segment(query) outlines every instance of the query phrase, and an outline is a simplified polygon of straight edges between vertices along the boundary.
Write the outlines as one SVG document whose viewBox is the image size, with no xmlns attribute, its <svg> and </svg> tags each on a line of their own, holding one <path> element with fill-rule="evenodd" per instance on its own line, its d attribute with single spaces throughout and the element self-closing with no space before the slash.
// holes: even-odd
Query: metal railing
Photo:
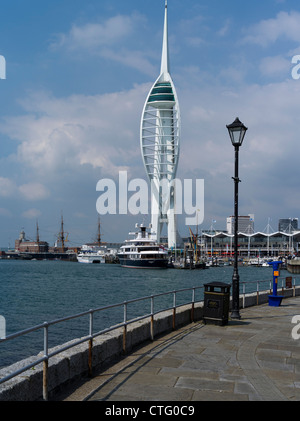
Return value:
<svg viewBox="0 0 300 421">
<path fill-rule="evenodd" d="M 169 310 L 173 310 L 172 321 L 172 329 L 176 330 L 176 309 L 183 306 L 191 305 L 191 322 L 194 322 L 194 314 L 195 304 L 203 301 L 203 297 L 196 299 L 196 292 L 204 289 L 204 286 L 181 289 L 130 300 L 120 303 L 89 310 L 78 314 L 62 318 L 35 326 L 10 335 L 3 339 L 0 339 L 0 344 L 39 330 L 44 331 L 44 343 L 43 356 L 4 377 L 0 379 L 0 385 L 17 376 L 37 365 L 43 363 L 43 399 L 48 401 L 48 363 L 51 358 L 69 349 L 79 345 L 85 342 L 89 343 L 88 356 L 88 367 L 89 375 L 92 376 L 92 362 L 93 340 L 99 336 L 109 332 L 123 327 L 123 352 L 126 353 L 126 338 L 128 325 L 145 319 L 150 317 L 150 339 L 154 341 L 154 317 L 158 314 Z M 89 316 L 89 332 L 86 336 L 67 344 L 62 345 L 49 352 L 49 327 L 71 320 L 80 318 L 85 316 Z M 118 307 L 123 307 L 123 321 L 111 327 L 95 332 L 94 332 L 94 317 L 95 313 Z M 150 300 L 150 312 L 127 321 L 128 305 L 146 300 Z M 243 297 L 243 308 L 245 305 L 245 297 L 247 293 L 256 292 L 251 290 L 246 291 L 246 285 L 252 284 L 256 284 L 257 300 L 258 305 L 259 291 L 260 284 L 269 282 L 271 293 L 272 281 L 264 281 L 242 282 L 243 288 L 243 292 L 239 295 Z M 172 305 L 155 311 L 155 300 L 159 297 L 172 296 Z M 182 303 L 178 304 L 178 294 L 184 292 L 192 292 L 191 299 Z M 296 282 L 295 278 L 292 287 L 294 290 L 293 294 L 295 297 Z M 282 281 L 282 289 L 284 289 L 284 278 L 280 278 Z"/>
<path fill-rule="evenodd" d="M 255 288 L 251 291 L 246 291 L 246 285 L 250 285 L 251 284 L 256 285 L 256 297 L 257 297 L 256 304 L 259 305 L 260 284 L 269 284 L 269 291 L 271 295 L 272 293 L 273 280 L 266 280 L 264 281 L 257 281 L 239 282 L 242 286 L 242 293 L 240 291 L 240 296 L 242 295 L 242 307 L 245 308 L 245 299 L 246 293 L 248 293 L 255 292 Z M 293 289 L 293 296 L 295 296 L 296 284 L 296 278 L 288 277 L 282 277 L 278 278 L 278 288 L 281 280 L 281 288 L 282 294 L 284 294 L 284 290 L 287 289 Z M 287 288 L 287 279 L 291 279 L 291 286 Z"/>
</svg>

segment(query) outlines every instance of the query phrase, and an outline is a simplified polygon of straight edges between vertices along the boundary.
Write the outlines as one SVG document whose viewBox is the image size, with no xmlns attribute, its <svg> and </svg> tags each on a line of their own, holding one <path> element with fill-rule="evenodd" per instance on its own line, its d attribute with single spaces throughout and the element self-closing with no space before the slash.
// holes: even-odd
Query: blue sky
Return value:
<svg viewBox="0 0 300 421">
<path fill-rule="evenodd" d="M 139 127 L 143 105 L 150 87 L 159 74 L 164 10 L 164 0 L 97 0 L 21 1 L 0 2 L 0 54 L 6 58 L 6 80 L 0 80 L 0 247 L 12 246 L 22 227 L 29 238 L 35 238 L 35 220 L 39 220 L 41 238 L 53 244 L 63 212 L 71 246 L 95 239 L 97 221 L 96 200 L 99 195 L 96 191 L 97 181 L 102 178 L 117 179 L 120 170 L 128 170 L 130 178 L 146 178 L 139 147 Z M 297 0 L 270 0 L 246 2 L 231 0 L 169 0 L 169 33 L 171 72 L 179 98 L 182 117 L 181 153 L 178 170 L 178 178 L 205 179 L 205 219 L 201 228 L 208 229 L 215 219 L 215 228 L 225 229 L 226 217 L 233 213 L 233 150 L 225 127 L 238 116 L 249 128 L 240 155 L 240 214 L 255 213 L 255 229 L 263 231 L 269 221 L 276 231 L 279 218 L 300 216 L 299 179 L 299 107 L 300 81 L 291 77 L 292 57 L 300 52 L 300 6 Z M 102 216 L 103 241 L 123 241 L 136 222 L 148 221 L 144 216 Z M 187 234 L 188 230 L 180 219 L 180 234 Z"/>
</svg>

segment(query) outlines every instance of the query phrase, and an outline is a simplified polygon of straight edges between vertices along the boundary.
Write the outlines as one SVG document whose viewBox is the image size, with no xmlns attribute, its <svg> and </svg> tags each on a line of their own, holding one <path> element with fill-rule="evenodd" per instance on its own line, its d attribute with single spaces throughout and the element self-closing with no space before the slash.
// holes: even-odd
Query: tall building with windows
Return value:
<svg viewBox="0 0 300 421">
<path fill-rule="evenodd" d="M 289 218 L 287 219 L 279 219 L 278 227 L 278 231 L 282 232 L 291 233 L 295 231 L 298 231 L 298 218 Z"/>
<path fill-rule="evenodd" d="M 249 216 L 239 216 L 238 219 L 238 232 L 246 234 L 253 234 L 254 232 L 254 215 L 252 214 L 247 215 Z M 231 216 L 227 218 L 227 233 L 233 235 L 234 233 L 234 220 L 235 220 L 234 216 Z"/>
<path fill-rule="evenodd" d="M 170 74 L 168 36 L 168 10 L 167 1 L 165 1 L 165 11 L 161 67 L 160 74 L 151 89 L 147 97 L 142 114 L 140 134 L 140 139 L 141 151 L 146 172 L 151 185 L 151 215 L 152 235 L 159 243 L 161 239 L 162 228 L 166 223 L 168 232 L 168 247 L 176 247 L 177 226 L 176 225 L 176 187 L 174 182 L 176 175 L 179 157 L 180 141 L 180 113 L 178 100 L 174 84 Z"/>
</svg>

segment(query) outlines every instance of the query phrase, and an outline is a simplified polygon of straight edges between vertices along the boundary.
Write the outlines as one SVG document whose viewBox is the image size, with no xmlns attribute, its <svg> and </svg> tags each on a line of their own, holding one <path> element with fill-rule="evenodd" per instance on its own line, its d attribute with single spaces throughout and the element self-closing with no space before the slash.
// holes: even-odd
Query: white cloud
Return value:
<svg viewBox="0 0 300 421">
<path fill-rule="evenodd" d="M 39 92 L 32 95 L 20 102 L 27 112 L 24 116 L 10 117 L 6 118 L 0 130 L 19 142 L 16 158 L 18 162 L 23 164 L 35 171 L 43 179 L 53 178 L 57 173 L 77 172 L 76 167 L 85 165 L 89 165 L 94 168 L 104 169 L 107 174 L 116 174 L 120 169 L 124 169 L 135 164 L 136 157 L 140 156 L 139 143 L 139 123 L 143 105 L 149 85 L 135 87 L 129 91 L 95 96 L 75 95 L 64 98 L 56 98 L 51 95 Z"/>
<path fill-rule="evenodd" d="M 14 194 L 16 190 L 16 186 L 15 182 L 9 179 L 4 177 L 0 177 L 0 196 L 4 197 L 8 197 L 13 195 Z"/>
<path fill-rule="evenodd" d="M 11 211 L 5 208 L 0 208 L 0 216 L 7 217 L 12 217 L 12 215 Z"/>
<path fill-rule="evenodd" d="M 264 76 L 276 77 L 277 76 L 283 76 L 284 80 L 287 76 L 289 76 L 291 65 L 291 61 L 281 56 L 274 56 L 272 57 L 267 57 L 263 58 L 261 62 L 259 67 L 261 72 Z"/>
<path fill-rule="evenodd" d="M 28 210 L 22 213 L 22 217 L 26 218 L 27 219 L 35 219 L 40 216 L 42 214 L 40 210 L 33 208 Z"/>
<path fill-rule="evenodd" d="M 13 197 L 17 198 L 20 193 L 24 199 L 30 201 L 41 200 L 46 199 L 49 195 L 49 191 L 45 186 L 40 183 L 36 182 L 29 183 L 18 186 L 15 182 L 7 178 L 0 177 L 0 196 L 7 198 L 11 198 Z"/>
<path fill-rule="evenodd" d="M 135 51 L 124 48 L 118 51 L 114 51 L 111 49 L 103 49 L 100 54 L 102 57 L 107 58 L 116 62 L 135 69 L 143 73 L 152 77 L 154 76 L 157 70 L 149 60 L 144 51 Z"/>
<path fill-rule="evenodd" d="M 57 40 L 50 45 L 50 50 L 55 51 L 66 51 L 74 54 L 76 51 L 76 57 L 86 58 L 86 54 L 91 54 L 120 63 L 128 67 L 133 68 L 145 74 L 152 76 L 155 74 L 155 68 L 149 59 L 147 49 L 143 48 L 140 51 L 133 48 L 132 43 L 130 49 L 128 48 L 129 40 L 133 37 L 139 39 L 140 29 L 146 19 L 143 16 L 134 12 L 131 16 L 119 15 L 112 17 L 101 23 L 88 23 L 81 26 L 74 24 L 67 34 L 60 34 L 56 36 Z"/>
<path fill-rule="evenodd" d="M 126 37 L 131 35 L 137 23 L 140 19 L 140 16 L 135 14 L 131 16 L 125 16 L 119 15 L 110 18 L 106 21 L 101 23 L 88 23 L 81 26 L 73 24 L 68 34 L 61 34 L 57 35 L 57 40 L 51 44 L 50 48 L 54 50 L 60 48 L 64 48 L 68 50 L 80 50 L 84 53 L 85 49 L 94 50 L 104 46 L 113 45 L 120 42 Z"/>
<path fill-rule="evenodd" d="M 33 201 L 41 200 L 45 199 L 49 196 L 49 192 L 47 188 L 43 185 L 41 183 L 33 182 L 29 183 L 19 186 L 19 190 L 22 195 L 26 200 Z"/>
<path fill-rule="evenodd" d="M 206 43 L 201 37 L 187 37 L 185 38 L 187 45 L 188 45 L 194 48 L 196 48 Z"/>
<path fill-rule="evenodd" d="M 231 19 L 227 19 L 222 27 L 218 32 L 218 36 L 219 34 L 222 38 L 223 37 L 228 34 L 232 21 L 231 23 Z"/>
<path fill-rule="evenodd" d="M 277 14 L 276 18 L 267 19 L 261 21 L 247 30 L 247 35 L 244 37 L 243 42 L 258 44 L 265 47 L 277 41 L 278 39 L 283 38 L 291 41 L 300 42 L 300 13 L 295 11 L 287 12 L 282 11 Z"/>
<path fill-rule="evenodd" d="M 232 211 L 233 186 L 231 178 L 234 170 L 234 153 L 225 124 L 230 124 L 237 116 L 249 128 L 240 152 L 240 177 L 242 181 L 240 193 L 240 212 L 255 213 L 260 220 L 266 216 L 283 217 L 287 209 L 297 217 L 300 209 L 291 210 L 292 203 L 288 198 L 294 196 L 294 191 L 298 189 L 298 159 L 299 145 L 298 108 L 300 89 L 300 84 L 291 79 L 283 82 L 264 85 L 240 85 L 230 94 L 227 88 L 220 86 L 196 88 L 197 84 L 194 83 L 194 88 L 181 93 L 182 125 L 181 153 L 178 170 L 181 177 L 205 178 L 205 216 L 220 214 L 223 218 Z M 275 199 L 280 195 L 280 203 Z M 260 221 L 257 226 L 262 226 Z"/>
<path fill-rule="evenodd" d="M 232 210 L 232 182 L 234 153 L 226 128 L 237 116 L 249 127 L 240 155 L 241 187 L 241 196 L 245 199 L 240 211 L 264 215 L 272 210 L 270 199 L 271 193 L 265 191 L 264 179 L 280 193 L 280 203 L 273 212 L 281 211 L 284 217 L 284 202 L 297 186 L 298 150 L 298 109 L 300 84 L 292 79 L 263 86 L 241 84 L 232 89 L 217 84 L 204 86 L 195 79 L 202 76 L 195 74 L 191 83 L 178 90 L 182 116 L 182 138 L 178 174 L 180 178 L 204 178 L 207 186 L 205 196 L 205 215 L 213 215 L 217 212 L 225 218 Z M 21 101 L 25 111 L 25 116 L 6 118 L 1 126 L 5 133 L 19 142 L 17 161 L 31 173 L 31 179 L 39 179 L 39 186 L 29 183 L 21 186 L 19 190 L 27 200 L 39 200 L 48 196 L 58 182 L 68 191 L 65 174 L 78 186 L 68 197 L 77 213 L 82 212 L 78 199 L 81 195 L 82 181 L 93 192 L 99 177 L 117 177 L 119 170 L 130 169 L 129 177 L 146 178 L 139 145 L 139 125 L 143 104 L 150 86 L 146 84 L 123 92 L 92 96 L 78 95 L 62 98 L 39 92 Z M 99 176 L 96 180 L 90 176 L 94 168 L 99 170 Z M 81 180 L 83 166 L 88 180 Z M 96 193 L 89 206 L 94 207 L 96 200 Z M 220 207 L 216 210 L 216 199 Z"/>
</svg>

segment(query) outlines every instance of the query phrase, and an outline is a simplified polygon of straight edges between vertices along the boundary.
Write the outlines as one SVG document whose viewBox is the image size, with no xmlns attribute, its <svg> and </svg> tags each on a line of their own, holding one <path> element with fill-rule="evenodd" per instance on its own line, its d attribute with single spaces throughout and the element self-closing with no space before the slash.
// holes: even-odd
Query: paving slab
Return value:
<svg viewBox="0 0 300 421">
<path fill-rule="evenodd" d="M 293 325 L 292 320 L 293 316 L 300 315 L 300 297 L 285 299 L 280 307 L 271 307 L 266 304 L 241 310 L 241 321 L 232 320 L 225 326 L 206 325 L 201 322 L 191 324 L 158 339 L 132 353 L 107 370 L 88 380 L 74 391 L 66 391 L 60 400 L 71 401 L 125 401 L 254 401 L 296 401 L 300 399 L 300 340 L 293 339 L 292 334 Z"/>
</svg>

